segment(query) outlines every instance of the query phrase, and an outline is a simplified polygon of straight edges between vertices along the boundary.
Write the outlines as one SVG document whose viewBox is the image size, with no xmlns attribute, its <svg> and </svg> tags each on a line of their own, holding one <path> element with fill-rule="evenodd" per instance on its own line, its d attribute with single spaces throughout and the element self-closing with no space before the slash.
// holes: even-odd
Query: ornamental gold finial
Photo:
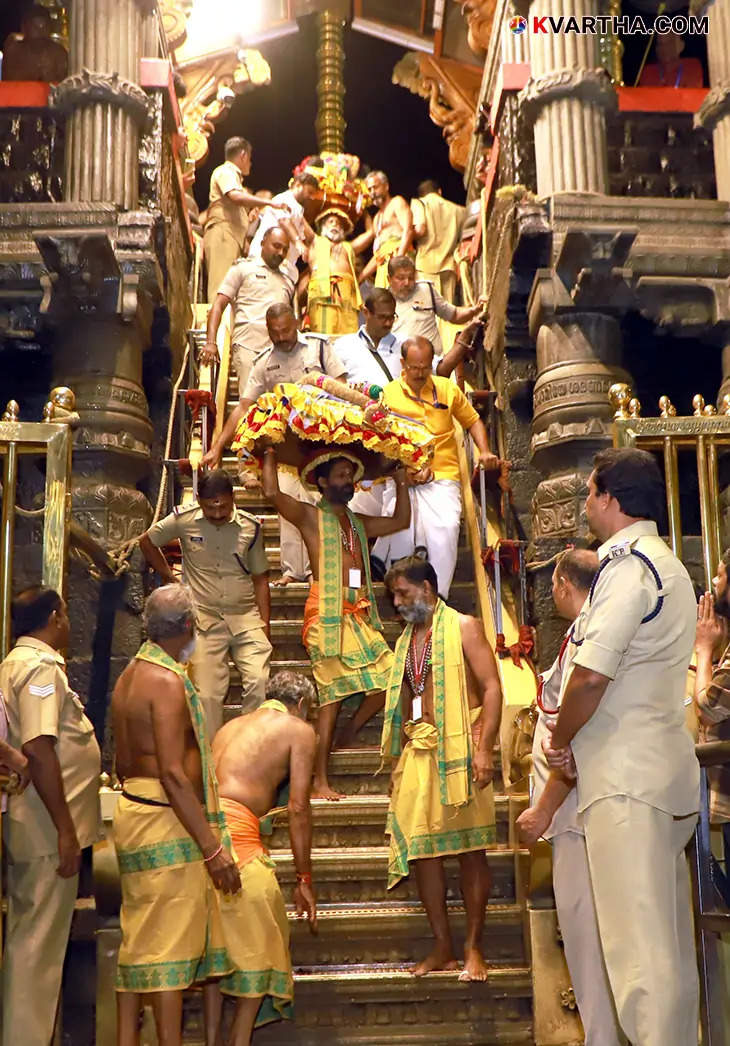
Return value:
<svg viewBox="0 0 730 1046">
<path fill-rule="evenodd" d="M 703 415 L 708 417 L 717 415 L 717 410 L 714 404 L 707 404 L 703 410 Z"/>
<path fill-rule="evenodd" d="M 725 394 L 721 400 L 720 409 L 720 413 L 724 415 L 730 415 L 730 394 Z"/>
<path fill-rule="evenodd" d="M 628 411 L 631 418 L 639 418 L 641 415 L 641 403 L 637 397 L 632 397 L 628 404 Z"/>
<path fill-rule="evenodd" d="M 43 411 L 43 418 L 45 422 L 64 422 L 71 423 L 79 420 L 79 416 L 75 410 L 75 395 L 69 387 L 60 386 L 51 389 L 49 401 L 45 405 Z"/>
<path fill-rule="evenodd" d="M 676 409 L 667 395 L 662 395 L 659 400 L 660 416 L 664 418 L 676 416 Z"/>
<path fill-rule="evenodd" d="M 7 403 L 5 411 L 2 416 L 2 422 L 15 422 L 19 421 L 20 414 L 19 405 L 16 400 L 11 400 Z"/>
<path fill-rule="evenodd" d="M 629 385 L 625 383 L 614 383 L 609 389 L 608 394 L 609 400 L 615 411 L 614 416 L 614 420 L 620 420 L 629 418 L 628 405 L 632 397 L 631 393 L 632 391 Z"/>
<path fill-rule="evenodd" d="M 692 405 L 694 409 L 693 415 L 700 418 L 703 413 L 705 405 L 704 397 L 698 393 L 692 398 Z"/>
</svg>

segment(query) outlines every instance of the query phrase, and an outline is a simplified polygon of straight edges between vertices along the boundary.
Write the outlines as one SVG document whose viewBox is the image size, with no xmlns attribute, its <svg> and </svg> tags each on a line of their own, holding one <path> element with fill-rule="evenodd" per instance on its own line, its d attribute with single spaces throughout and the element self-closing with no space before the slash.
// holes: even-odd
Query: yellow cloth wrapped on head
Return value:
<svg viewBox="0 0 730 1046">
<path fill-rule="evenodd" d="M 478 789 L 472 779 L 472 731 L 481 714 L 481 707 L 470 708 L 467 679 L 458 613 L 439 599 L 433 616 L 431 672 L 435 725 L 422 721 L 406 723 L 404 729 L 408 740 L 401 753 L 402 718 L 401 695 L 406 659 L 413 632 L 413 624 L 408 625 L 396 644 L 393 667 L 387 692 L 381 749 L 383 759 L 400 757 L 393 774 L 393 786 L 386 827 L 390 840 L 388 867 L 388 890 L 408 875 L 410 861 L 484 849 L 496 840 L 493 785 Z"/>
<path fill-rule="evenodd" d="M 274 867 L 261 842 L 258 819 L 246 806 L 224 797 L 221 804 L 230 831 L 233 848 L 241 874 L 242 889 L 237 895 L 217 895 L 227 955 L 234 971 L 219 981 L 221 992 L 238 997 L 264 997 L 256 1021 L 256 1027 L 281 1018 L 293 1019 L 293 982 L 289 943 L 289 928 L 284 900 L 277 881 Z"/>
</svg>

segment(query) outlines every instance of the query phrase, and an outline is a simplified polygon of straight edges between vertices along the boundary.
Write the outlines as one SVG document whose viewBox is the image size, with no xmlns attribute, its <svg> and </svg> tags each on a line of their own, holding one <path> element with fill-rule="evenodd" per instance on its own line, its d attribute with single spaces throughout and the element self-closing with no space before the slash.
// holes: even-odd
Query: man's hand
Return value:
<svg viewBox="0 0 730 1046">
<path fill-rule="evenodd" d="M 59 864 L 57 868 L 57 875 L 62 878 L 71 878 L 79 872 L 81 861 L 81 852 L 75 830 L 70 830 L 59 833 L 58 842 Z"/>
<path fill-rule="evenodd" d="M 240 872 L 236 863 L 228 850 L 224 848 L 216 857 L 206 863 L 206 867 L 215 887 L 225 894 L 235 894 L 241 890 Z"/>
<path fill-rule="evenodd" d="M 473 779 L 478 788 L 482 789 L 492 782 L 494 777 L 493 752 L 479 749 L 474 752 L 472 760 Z"/>
<path fill-rule="evenodd" d="M 488 450 L 480 452 L 479 459 L 478 468 L 485 471 L 495 471 L 499 469 L 500 465 L 500 459 L 492 452 Z"/>
<path fill-rule="evenodd" d="M 711 656 L 716 647 L 727 640 L 727 629 L 726 622 L 715 613 L 713 596 L 711 592 L 707 592 L 700 597 L 698 608 L 695 646 L 698 652 L 703 651 Z"/>
<path fill-rule="evenodd" d="M 408 477 L 409 485 L 414 486 L 422 485 L 433 480 L 433 473 L 429 466 L 425 466 L 414 473 L 409 473 Z"/>
<path fill-rule="evenodd" d="M 566 778 L 571 779 L 577 778 L 577 772 L 571 747 L 559 748 L 553 748 L 551 738 L 545 738 L 542 742 L 542 749 L 550 768 L 562 772 Z M 553 724 L 547 724 L 549 729 L 554 729 Z"/>
<path fill-rule="evenodd" d="M 213 470 L 219 468 L 221 461 L 223 448 L 214 444 L 203 457 L 201 463 L 204 468 Z"/>
<path fill-rule="evenodd" d="M 310 933 L 317 934 L 316 900 L 311 884 L 304 882 L 297 882 L 293 895 L 293 897 L 298 917 L 301 917 L 306 914 L 309 926 Z"/>
<path fill-rule="evenodd" d="M 516 822 L 520 840 L 524 845 L 529 847 L 533 846 L 549 827 L 552 819 L 549 813 L 543 810 L 538 806 L 528 808 L 521 813 Z"/>
<path fill-rule="evenodd" d="M 206 342 L 199 354 L 199 363 L 202 365 L 212 365 L 219 362 L 219 354 L 217 344 L 213 342 Z"/>
</svg>

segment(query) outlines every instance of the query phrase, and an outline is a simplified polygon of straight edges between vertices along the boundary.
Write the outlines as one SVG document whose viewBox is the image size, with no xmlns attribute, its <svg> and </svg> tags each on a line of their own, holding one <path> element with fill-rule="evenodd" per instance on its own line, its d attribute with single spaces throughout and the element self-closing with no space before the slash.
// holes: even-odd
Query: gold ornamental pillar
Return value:
<svg viewBox="0 0 730 1046">
<path fill-rule="evenodd" d="M 344 153 L 344 138 L 346 126 L 344 116 L 344 21 L 340 16 L 329 10 L 318 15 L 318 27 L 319 41 L 317 53 L 318 78 L 317 82 L 318 112 L 315 124 L 319 152 Z"/>
</svg>

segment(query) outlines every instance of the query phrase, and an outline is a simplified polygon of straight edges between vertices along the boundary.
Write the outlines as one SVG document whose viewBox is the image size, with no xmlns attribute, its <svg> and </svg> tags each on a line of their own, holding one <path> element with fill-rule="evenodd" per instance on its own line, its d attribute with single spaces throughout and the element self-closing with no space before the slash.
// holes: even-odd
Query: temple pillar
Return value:
<svg viewBox="0 0 730 1046">
<path fill-rule="evenodd" d="M 531 77 L 520 96 L 534 120 L 538 196 L 571 191 L 604 193 L 608 192 L 608 175 L 605 112 L 608 107 L 615 105 L 615 96 L 608 73 L 600 66 L 595 35 L 548 33 L 532 33 L 530 41 Z M 529 20 L 549 15 L 580 18 L 600 13 L 597 0 L 532 0 L 529 11 Z"/>
<path fill-rule="evenodd" d="M 730 0 L 713 0 L 705 10 L 709 18 L 709 29 L 706 37 L 710 83 L 711 88 L 695 118 L 695 126 L 701 126 L 712 131 L 717 192 L 717 199 L 730 201 Z"/>
<path fill-rule="evenodd" d="M 69 76 L 53 90 L 53 105 L 68 114 L 64 199 L 68 202 L 98 202 L 113 203 L 132 210 L 138 202 L 138 170 L 139 130 L 148 117 L 148 98 L 139 83 L 143 41 L 149 43 L 149 5 L 146 0 L 74 0 L 71 9 L 69 51 Z"/>
</svg>

